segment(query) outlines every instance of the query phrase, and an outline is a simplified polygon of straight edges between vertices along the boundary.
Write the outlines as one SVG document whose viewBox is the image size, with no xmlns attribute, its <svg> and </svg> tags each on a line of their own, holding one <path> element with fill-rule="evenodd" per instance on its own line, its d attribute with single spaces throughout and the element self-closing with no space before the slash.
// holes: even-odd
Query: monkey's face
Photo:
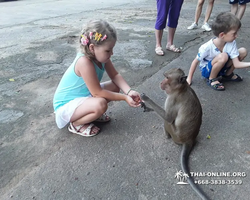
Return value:
<svg viewBox="0 0 250 200">
<path fill-rule="evenodd" d="M 166 91 L 166 93 L 170 93 L 171 92 L 170 87 L 170 85 L 171 81 L 169 77 L 167 77 L 161 82 L 160 87 L 162 90 Z"/>
<path fill-rule="evenodd" d="M 168 94 L 170 94 L 176 91 L 178 91 L 182 88 L 187 86 L 188 85 L 186 79 L 187 78 L 184 73 L 182 69 L 178 68 L 174 68 L 169 70 L 164 73 L 165 79 L 162 81 L 160 86 L 162 90 L 163 90 Z"/>
</svg>

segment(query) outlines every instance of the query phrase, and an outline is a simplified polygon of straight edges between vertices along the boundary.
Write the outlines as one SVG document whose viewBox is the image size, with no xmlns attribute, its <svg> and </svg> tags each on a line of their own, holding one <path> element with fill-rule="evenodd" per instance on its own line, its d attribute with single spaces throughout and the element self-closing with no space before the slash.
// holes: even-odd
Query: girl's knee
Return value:
<svg viewBox="0 0 250 200">
<path fill-rule="evenodd" d="M 239 52 L 239 60 L 241 61 L 246 57 L 248 53 L 246 48 L 243 47 L 238 50 Z"/>
<path fill-rule="evenodd" d="M 100 99 L 96 105 L 95 108 L 96 113 L 99 115 L 103 114 L 107 109 L 108 107 L 108 103 L 106 99 L 102 98 L 100 98 Z"/>
</svg>

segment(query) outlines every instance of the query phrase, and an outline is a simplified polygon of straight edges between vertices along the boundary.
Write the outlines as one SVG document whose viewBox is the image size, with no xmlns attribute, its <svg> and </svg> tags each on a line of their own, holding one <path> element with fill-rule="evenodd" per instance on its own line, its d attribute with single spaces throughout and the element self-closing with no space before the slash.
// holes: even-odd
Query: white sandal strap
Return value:
<svg viewBox="0 0 250 200">
<path fill-rule="evenodd" d="M 80 130 L 82 129 L 84 125 L 80 125 L 76 127 L 74 127 L 74 126 L 71 122 L 68 128 L 69 131 L 76 134 L 87 137 L 93 136 L 97 134 L 98 132 L 95 134 L 90 134 L 93 126 L 95 125 L 93 123 L 89 124 L 87 128 L 81 132 Z"/>
</svg>

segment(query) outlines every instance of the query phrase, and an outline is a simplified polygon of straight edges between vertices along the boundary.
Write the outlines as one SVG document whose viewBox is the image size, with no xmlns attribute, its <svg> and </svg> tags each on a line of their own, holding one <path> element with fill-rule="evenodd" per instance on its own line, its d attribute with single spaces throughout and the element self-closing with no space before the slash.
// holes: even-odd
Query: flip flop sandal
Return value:
<svg viewBox="0 0 250 200">
<path fill-rule="evenodd" d="M 84 128 L 84 126 L 86 127 L 85 125 L 81 125 L 76 127 L 72 125 L 74 124 L 70 123 L 69 127 L 68 125 L 68 130 L 73 133 L 86 137 L 91 137 L 97 135 L 100 131 L 100 130 L 93 134 L 91 134 L 91 131 L 93 127 L 97 127 L 95 125 L 91 123 L 92 124 L 89 124 L 87 128 Z"/>
<path fill-rule="evenodd" d="M 160 56 L 163 56 L 164 54 L 162 47 L 156 47 L 155 50 L 156 54 Z"/>
<path fill-rule="evenodd" d="M 216 78 L 208 80 L 207 84 L 212 88 L 215 90 L 220 91 L 224 91 L 225 89 L 225 88 L 222 83 L 218 83 L 213 85 L 211 83 L 219 80 L 217 79 L 219 78 Z M 219 87 L 222 86 L 223 86 L 223 88 Z"/>
<path fill-rule="evenodd" d="M 104 113 L 104 114 L 99 117 L 99 118 L 94 121 L 96 122 L 108 122 L 112 119 Z"/>
<path fill-rule="evenodd" d="M 181 48 L 176 47 L 175 45 L 170 45 L 172 46 L 166 46 L 166 49 L 173 52 L 178 53 L 182 52 L 181 51 Z"/>
<path fill-rule="evenodd" d="M 231 74 L 227 76 L 223 76 L 223 81 L 228 81 L 239 82 L 243 80 L 238 74 L 231 73 Z M 235 74 L 237 78 L 234 79 L 232 78 Z"/>
</svg>

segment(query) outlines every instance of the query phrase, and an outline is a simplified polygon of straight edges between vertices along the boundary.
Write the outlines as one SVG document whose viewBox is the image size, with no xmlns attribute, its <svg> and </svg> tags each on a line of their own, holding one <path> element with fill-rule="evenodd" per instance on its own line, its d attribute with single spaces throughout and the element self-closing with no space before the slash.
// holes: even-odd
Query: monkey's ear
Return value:
<svg viewBox="0 0 250 200">
<path fill-rule="evenodd" d="M 185 83 L 187 78 L 187 76 L 182 76 L 180 79 L 180 83 Z"/>
</svg>

